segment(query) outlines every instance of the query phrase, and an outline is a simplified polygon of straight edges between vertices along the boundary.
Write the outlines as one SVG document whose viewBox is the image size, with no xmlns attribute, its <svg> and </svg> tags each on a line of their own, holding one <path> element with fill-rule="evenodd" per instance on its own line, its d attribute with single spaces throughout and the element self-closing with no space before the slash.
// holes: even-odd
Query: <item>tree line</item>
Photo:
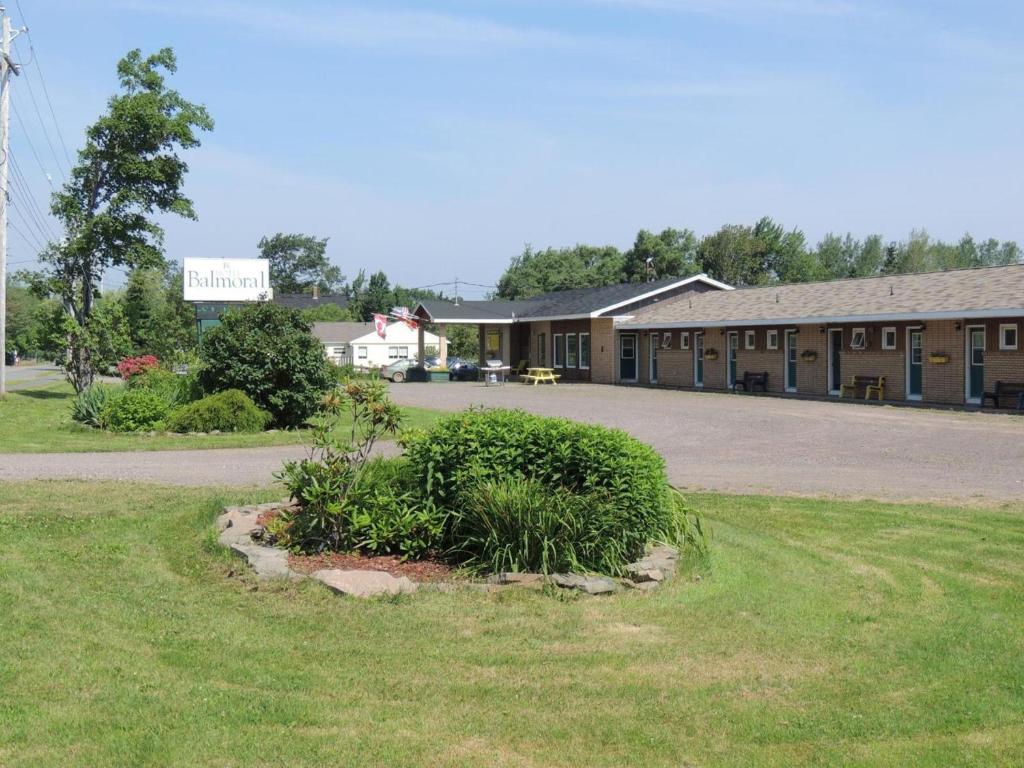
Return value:
<svg viewBox="0 0 1024 768">
<path fill-rule="evenodd" d="M 813 246 L 800 229 L 788 229 L 766 216 L 752 225 L 727 225 L 700 239 L 692 230 L 668 228 L 657 234 L 641 229 L 631 248 L 623 252 L 613 246 L 576 245 L 571 247 L 535 250 L 527 244 L 522 253 L 514 257 L 497 284 L 496 296 L 508 299 L 527 298 L 551 291 L 608 285 L 623 282 L 643 282 L 669 276 L 683 277 L 703 272 L 711 277 L 736 286 L 755 286 L 818 281 L 1022 263 L 1022 251 L 1016 242 L 991 239 L 977 242 L 969 233 L 953 244 L 930 237 L 925 230 L 914 230 L 906 240 L 887 241 L 877 233 L 858 240 L 853 234 L 828 234 Z"/>
</svg>

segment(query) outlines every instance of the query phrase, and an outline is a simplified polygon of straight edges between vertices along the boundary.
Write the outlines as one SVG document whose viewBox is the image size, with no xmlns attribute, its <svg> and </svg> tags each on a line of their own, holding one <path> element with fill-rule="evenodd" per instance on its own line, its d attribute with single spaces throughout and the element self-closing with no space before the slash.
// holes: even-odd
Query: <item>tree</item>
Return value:
<svg viewBox="0 0 1024 768">
<path fill-rule="evenodd" d="M 447 325 L 446 330 L 449 357 L 456 357 L 476 362 L 479 356 L 479 339 L 477 327 L 468 325 Z"/>
<path fill-rule="evenodd" d="M 299 427 L 316 412 L 321 397 L 333 384 L 322 345 L 312 334 L 310 324 L 302 319 L 299 312 L 267 302 L 260 302 L 224 314 L 220 324 L 204 334 L 201 352 L 204 364 L 200 372 L 200 381 L 208 393 L 237 388 L 244 392 L 259 406 L 271 414 L 275 425 L 285 427 Z"/>
<path fill-rule="evenodd" d="M 258 244 L 260 256 L 270 261 L 270 274 L 271 284 L 279 293 L 311 293 L 315 286 L 321 293 L 332 293 L 343 288 L 344 279 L 339 267 L 331 264 L 326 255 L 328 238 L 318 238 L 311 235 L 278 233 L 269 237 L 263 237 Z"/>
<path fill-rule="evenodd" d="M 572 247 L 559 249 L 549 248 L 542 251 L 534 251 L 530 245 L 525 245 L 522 253 L 512 259 L 510 264 L 498 282 L 496 294 L 501 299 L 524 299 L 550 292 L 588 287 L 596 287 L 624 282 L 625 276 L 625 261 L 623 255 L 613 246 L 592 246 L 578 244 Z"/>
<path fill-rule="evenodd" d="M 353 321 L 354 317 L 350 309 L 328 302 L 317 306 L 301 310 L 302 318 L 307 322 L 338 322 Z"/>
<path fill-rule="evenodd" d="M 182 274 L 180 268 L 174 267 L 169 269 L 147 268 L 136 269 L 130 273 L 124 296 L 124 311 L 135 354 L 152 354 L 162 359 L 172 358 L 175 353 L 194 348 L 196 342 L 195 311 L 182 299 Z"/>
<path fill-rule="evenodd" d="M 21 355 L 39 350 L 38 330 L 39 326 L 37 317 L 41 301 L 31 290 L 18 281 L 8 277 L 7 282 L 6 320 L 7 326 L 7 345 L 9 350 L 17 350 Z"/>
<path fill-rule="evenodd" d="M 683 277 L 695 274 L 699 271 L 697 264 L 697 239 L 692 231 L 668 228 L 656 235 L 643 229 L 638 232 L 633 246 L 625 255 L 624 271 L 626 279 L 631 282 L 644 282 L 672 276 Z"/>
<path fill-rule="evenodd" d="M 95 374 L 97 349 L 87 346 L 99 338 L 98 330 L 90 328 L 97 286 L 106 269 L 115 265 L 134 269 L 163 265 L 163 230 L 153 217 L 158 214 L 172 214 L 191 219 L 197 218 L 191 201 L 181 193 L 188 166 L 179 156 L 179 150 L 199 146 L 198 132 L 212 130 L 214 124 L 205 107 L 187 101 L 165 84 L 165 73 L 175 73 L 178 64 L 171 48 L 165 48 L 145 59 L 139 49 L 129 52 L 116 66 L 122 91 L 109 99 L 107 112 L 86 131 L 86 143 L 67 183 L 53 196 L 51 211 L 64 227 L 65 237 L 60 244 L 50 244 L 40 257 L 46 268 L 34 277 L 33 286 L 37 294 L 58 295 L 78 331 L 69 334 L 69 377 L 78 390 L 91 384 Z"/>
<path fill-rule="evenodd" d="M 754 266 L 756 257 L 757 247 L 752 228 L 741 225 L 724 225 L 717 232 L 702 239 L 698 247 L 698 258 L 703 272 L 716 279 L 731 285 L 745 286 L 759 283 Z"/>
</svg>

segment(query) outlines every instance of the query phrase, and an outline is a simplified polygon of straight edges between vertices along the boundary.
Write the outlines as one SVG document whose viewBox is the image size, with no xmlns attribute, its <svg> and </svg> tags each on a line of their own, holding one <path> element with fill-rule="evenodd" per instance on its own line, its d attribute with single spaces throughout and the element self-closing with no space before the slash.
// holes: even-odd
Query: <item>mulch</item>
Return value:
<svg viewBox="0 0 1024 768">
<path fill-rule="evenodd" d="M 292 553 L 289 556 L 289 567 L 306 575 L 322 569 L 385 571 L 396 577 L 405 576 L 416 582 L 431 582 L 451 580 L 453 571 L 447 564 L 433 560 L 412 560 L 402 561 L 398 556 L 368 556 L 356 554 L 336 553 L 324 553 L 313 555 L 300 555 Z"/>
</svg>

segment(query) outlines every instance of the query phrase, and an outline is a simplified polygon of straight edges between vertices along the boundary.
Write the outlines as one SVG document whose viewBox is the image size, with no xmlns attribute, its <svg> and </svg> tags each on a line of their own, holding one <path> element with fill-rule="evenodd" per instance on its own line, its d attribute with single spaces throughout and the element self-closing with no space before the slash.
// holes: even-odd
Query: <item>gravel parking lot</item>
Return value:
<svg viewBox="0 0 1024 768">
<path fill-rule="evenodd" d="M 815 495 L 902 500 L 983 501 L 1024 501 L 1024 418 L 1015 415 L 877 406 L 846 402 L 801 401 L 767 397 L 619 387 L 582 384 L 538 387 L 510 384 L 500 387 L 456 383 L 440 385 L 393 385 L 393 398 L 401 404 L 458 411 L 472 404 L 518 408 L 545 415 L 561 416 L 623 428 L 665 455 L 671 480 L 680 487 L 730 492 Z"/>
</svg>

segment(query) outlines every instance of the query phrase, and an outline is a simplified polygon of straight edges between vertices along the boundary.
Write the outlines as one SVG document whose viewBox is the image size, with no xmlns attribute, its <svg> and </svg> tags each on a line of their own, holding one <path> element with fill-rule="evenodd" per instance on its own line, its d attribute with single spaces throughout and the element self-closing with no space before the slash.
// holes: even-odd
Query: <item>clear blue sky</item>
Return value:
<svg viewBox="0 0 1024 768">
<path fill-rule="evenodd" d="M 299 230 L 330 237 L 329 255 L 351 277 L 359 267 L 380 268 L 407 286 L 453 278 L 490 284 L 527 241 L 537 247 L 585 242 L 627 247 L 638 228 L 690 227 L 702 235 L 725 223 L 751 223 L 765 213 L 815 240 L 830 230 L 902 238 L 915 226 L 950 240 L 964 233 L 1023 241 L 1024 3 L 1014 0 L 464 0 L 451 2 L 202 0 L 20 0 L 63 134 L 72 150 L 115 87 L 114 64 L 128 49 L 174 46 L 181 66 L 173 84 L 188 98 L 206 103 L 218 127 L 191 156 L 187 189 L 201 215 L 198 223 L 168 222 L 167 256 L 252 256 L 261 234 Z M 16 82 L 12 152 L 41 202 L 47 189 L 26 137 L 56 180 L 60 177 L 23 82 Z M 33 255 L 19 236 L 12 236 L 12 261 Z M 17 52 L 29 59 L 25 37 Z M 39 80 L 33 79 L 45 118 Z M 9 0 L 16 25 L 23 19 Z"/>
</svg>

